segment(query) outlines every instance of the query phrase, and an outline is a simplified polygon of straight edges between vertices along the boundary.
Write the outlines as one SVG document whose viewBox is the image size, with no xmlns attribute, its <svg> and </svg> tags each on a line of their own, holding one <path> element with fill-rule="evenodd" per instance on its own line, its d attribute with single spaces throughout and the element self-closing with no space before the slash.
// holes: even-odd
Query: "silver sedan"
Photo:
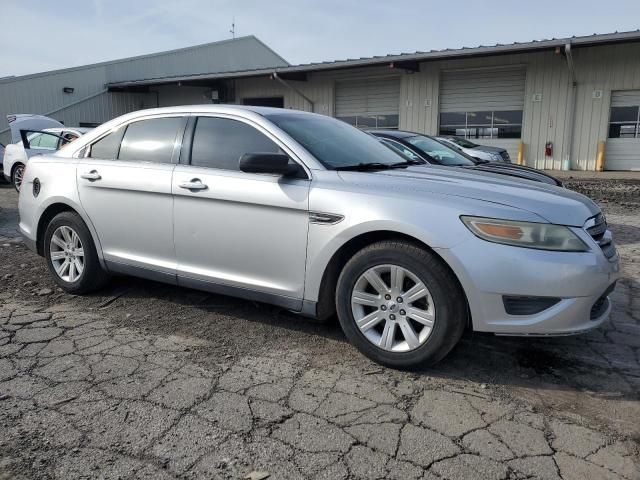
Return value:
<svg viewBox="0 0 640 480">
<path fill-rule="evenodd" d="M 618 257 L 600 207 L 582 195 L 551 185 L 472 171 L 420 165 L 401 157 L 369 135 L 335 119 L 314 114 L 277 109 L 212 105 L 164 108 L 131 113 L 107 123 L 51 155 L 31 158 L 19 198 L 20 228 L 27 244 L 45 258 L 54 279 L 66 292 L 81 294 L 102 287 L 111 273 L 130 274 L 173 284 L 270 303 L 309 316 L 328 318 L 336 313 L 347 338 L 369 357 L 387 366 L 404 367 L 438 362 L 455 346 L 465 329 L 511 335 L 562 335 L 586 331 L 604 323 L 611 309 L 608 296 L 619 274 Z"/>
</svg>

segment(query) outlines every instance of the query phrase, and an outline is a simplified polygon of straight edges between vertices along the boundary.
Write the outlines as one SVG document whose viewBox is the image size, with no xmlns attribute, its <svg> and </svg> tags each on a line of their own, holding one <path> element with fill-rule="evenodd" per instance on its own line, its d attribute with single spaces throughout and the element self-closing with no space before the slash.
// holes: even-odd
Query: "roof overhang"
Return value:
<svg viewBox="0 0 640 480">
<path fill-rule="evenodd" d="M 112 83 L 107 85 L 110 91 L 124 90 L 132 92 L 131 88 L 165 85 L 215 85 L 216 81 L 266 76 L 270 77 L 276 72 L 281 79 L 305 81 L 308 73 L 349 68 L 383 66 L 410 71 L 418 71 L 421 62 L 449 59 L 500 55 L 548 50 L 554 50 L 570 43 L 573 49 L 587 47 L 640 41 L 640 30 L 637 31 L 555 39 L 468 48 L 452 49 L 391 55 L 306 64 L 282 67 L 219 73 L 210 73 L 136 80 Z"/>
</svg>

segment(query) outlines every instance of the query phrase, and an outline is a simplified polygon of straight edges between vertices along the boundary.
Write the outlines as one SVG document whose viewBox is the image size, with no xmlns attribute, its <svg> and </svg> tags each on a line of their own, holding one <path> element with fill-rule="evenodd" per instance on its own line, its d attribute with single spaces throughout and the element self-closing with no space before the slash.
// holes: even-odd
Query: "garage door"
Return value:
<svg viewBox="0 0 640 480">
<path fill-rule="evenodd" d="M 612 91 L 608 138 L 605 155 L 605 170 L 640 170 L 640 89 L 631 91 Z"/>
<path fill-rule="evenodd" d="M 337 118 L 360 128 L 397 128 L 399 119 L 400 85 L 399 77 L 389 77 L 382 79 L 367 79 L 344 81 L 337 82 L 335 89 L 335 110 Z"/>
<path fill-rule="evenodd" d="M 516 158 L 521 136 L 525 90 L 526 69 L 520 66 L 488 69 L 443 71 L 440 80 L 440 111 L 439 134 L 444 135 L 454 135 L 468 138 L 476 143 L 507 148 L 512 158 Z"/>
</svg>

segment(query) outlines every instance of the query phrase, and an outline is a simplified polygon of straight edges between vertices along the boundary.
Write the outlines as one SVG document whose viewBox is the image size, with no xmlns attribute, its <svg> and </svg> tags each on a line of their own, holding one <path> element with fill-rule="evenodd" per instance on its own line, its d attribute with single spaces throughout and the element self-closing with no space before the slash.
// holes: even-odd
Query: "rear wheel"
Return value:
<svg viewBox="0 0 640 480">
<path fill-rule="evenodd" d="M 21 187 L 24 174 L 25 166 L 20 163 L 13 167 L 11 175 L 12 182 L 17 192 L 19 192 Z"/>
<path fill-rule="evenodd" d="M 73 212 L 62 212 L 54 217 L 47 227 L 44 240 L 44 248 L 48 266 L 57 284 L 68 293 L 81 294 L 98 289 L 104 285 L 108 279 L 108 274 L 101 268 L 93 240 L 88 229 L 79 215 Z"/>
<path fill-rule="evenodd" d="M 453 348 L 460 338 L 466 324 L 466 300 L 454 276 L 435 254 L 406 241 L 383 241 L 367 247 L 356 254 L 345 266 L 338 281 L 336 299 L 339 320 L 347 338 L 367 356 L 377 362 L 388 366 L 402 368 L 433 364 L 439 361 Z"/>
</svg>

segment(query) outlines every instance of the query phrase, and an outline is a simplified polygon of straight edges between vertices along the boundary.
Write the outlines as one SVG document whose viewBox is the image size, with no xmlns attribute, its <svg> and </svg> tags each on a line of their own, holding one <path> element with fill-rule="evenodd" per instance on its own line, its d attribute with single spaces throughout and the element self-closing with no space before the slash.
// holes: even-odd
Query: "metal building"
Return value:
<svg viewBox="0 0 640 480">
<path fill-rule="evenodd" d="M 94 126 L 130 111 L 158 106 L 158 93 L 147 88 L 121 91 L 107 87 L 113 83 L 173 75 L 216 74 L 243 71 L 248 69 L 287 66 L 286 61 L 254 36 L 211 43 L 170 51 L 30 75 L 0 78 L 0 141 L 6 143 L 10 138 L 6 115 L 28 113 L 48 115 L 68 126 Z M 187 87 L 180 90 L 184 103 L 211 103 L 211 96 L 204 98 Z"/>
<path fill-rule="evenodd" d="M 397 128 L 434 135 L 441 134 L 463 135 L 481 144 L 505 146 L 513 158 L 527 165 L 543 169 L 612 170 L 640 170 L 640 31 L 456 49 L 297 65 L 290 65 L 253 37 L 235 40 L 254 45 L 256 51 L 250 62 L 239 58 L 227 59 L 233 65 L 223 62 L 178 61 L 182 50 L 160 54 L 173 56 L 171 61 L 154 63 L 154 67 L 122 68 L 118 75 L 110 74 L 95 80 L 94 87 L 111 102 L 120 101 L 119 107 L 102 108 L 104 117 L 142 106 L 161 106 L 211 102 L 267 105 L 311 111 L 336 117 L 362 128 Z M 70 109 L 57 111 L 72 123 L 83 121 Z M 33 111 L 20 111 L 15 108 L 10 113 L 48 113 L 34 98 Z M 0 80 L 0 116 L 6 111 L 4 81 Z M 230 48 L 235 44 L 231 41 L 196 48 Z M 57 83 L 54 89 L 59 96 L 63 83 Z"/>
</svg>

